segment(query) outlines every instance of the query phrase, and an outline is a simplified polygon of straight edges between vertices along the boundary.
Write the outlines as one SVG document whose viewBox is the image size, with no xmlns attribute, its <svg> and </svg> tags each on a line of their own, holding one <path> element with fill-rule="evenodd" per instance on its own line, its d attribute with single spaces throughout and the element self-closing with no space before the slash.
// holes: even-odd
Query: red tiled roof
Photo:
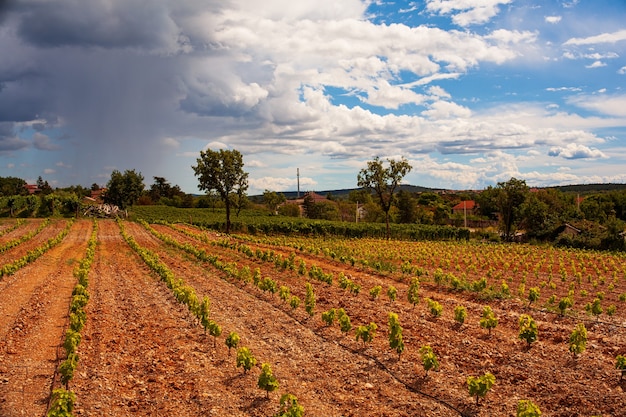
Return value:
<svg viewBox="0 0 626 417">
<path fill-rule="evenodd" d="M 469 210 L 473 210 L 476 206 L 476 204 L 474 200 L 466 200 L 468 201 L 463 201 L 453 207 L 452 210 L 465 210 L 465 209 Z"/>
</svg>

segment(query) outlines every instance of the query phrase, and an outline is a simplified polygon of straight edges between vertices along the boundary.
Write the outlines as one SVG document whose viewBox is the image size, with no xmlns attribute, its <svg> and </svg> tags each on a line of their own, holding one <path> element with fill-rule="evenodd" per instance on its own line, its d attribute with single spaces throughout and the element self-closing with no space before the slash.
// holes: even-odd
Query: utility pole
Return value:
<svg viewBox="0 0 626 417">
<path fill-rule="evenodd" d="M 297 197 L 299 200 L 300 196 L 300 190 L 299 173 L 299 168 L 297 168 Z"/>
</svg>

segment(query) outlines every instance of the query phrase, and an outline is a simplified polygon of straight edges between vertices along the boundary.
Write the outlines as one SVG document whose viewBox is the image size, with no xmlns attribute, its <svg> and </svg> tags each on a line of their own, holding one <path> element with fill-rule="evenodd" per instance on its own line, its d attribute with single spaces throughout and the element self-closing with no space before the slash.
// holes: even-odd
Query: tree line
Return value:
<svg viewBox="0 0 626 417">
<path fill-rule="evenodd" d="M 321 201 L 305 197 L 302 204 L 289 204 L 284 195 L 267 189 L 257 203 L 265 206 L 270 213 L 298 217 L 302 215 L 312 219 L 385 223 L 388 237 L 391 223 L 402 224 L 449 225 L 466 226 L 468 221 L 480 221 L 493 226 L 494 233 L 488 237 L 506 241 L 525 240 L 554 242 L 561 245 L 585 248 L 624 250 L 624 230 L 626 218 L 626 187 L 611 186 L 608 191 L 588 192 L 581 197 L 579 193 L 562 191 L 557 188 L 530 188 L 523 179 L 512 178 L 480 191 L 446 192 L 412 192 L 400 190 L 400 183 L 412 168 L 407 160 L 382 159 L 375 157 L 359 172 L 356 179 L 357 188 L 344 197 L 328 195 Z M 146 205 L 155 204 L 182 207 L 218 207 L 226 210 L 225 231 L 230 232 L 231 213 L 255 206 L 246 194 L 248 187 L 248 173 L 244 171 L 243 155 L 237 150 L 207 150 L 201 152 L 192 168 L 198 180 L 198 188 L 207 194 L 200 199 L 183 192 L 178 185 L 172 185 L 163 177 L 153 177 L 154 183 L 146 190 L 143 175 L 135 170 L 113 171 L 103 196 L 104 201 L 124 209 L 136 204 Z M 46 216 L 60 212 L 70 214 L 77 212 L 81 198 L 100 188 L 95 184 L 90 188 L 76 186 L 54 190 L 40 177 L 37 183 L 38 194 L 29 195 L 24 181 L 18 178 L 0 178 L 0 208 L 13 217 L 19 210 L 24 217 L 33 215 Z M 452 206 L 467 200 L 475 201 L 475 208 L 469 213 L 453 213 Z"/>
</svg>

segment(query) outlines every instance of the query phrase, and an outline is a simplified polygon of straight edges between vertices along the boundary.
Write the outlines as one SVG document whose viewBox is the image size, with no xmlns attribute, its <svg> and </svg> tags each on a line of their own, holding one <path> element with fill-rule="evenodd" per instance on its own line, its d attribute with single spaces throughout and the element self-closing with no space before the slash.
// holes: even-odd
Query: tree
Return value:
<svg viewBox="0 0 626 417">
<path fill-rule="evenodd" d="M 497 187 L 488 187 L 480 196 L 478 200 L 480 205 L 486 207 L 490 210 L 496 209 L 500 216 L 500 229 L 502 233 L 502 238 L 506 241 L 512 241 L 517 226 L 522 218 L 521 208 L 527 197 L 529 188 L 524 181 L 512 177 L 509 181 L 497 183 Z"/>
<path fill-rule="evenodd" d="M 209 193 L 215 190 L 224 203 L 226 211 L 226 234 L 230 233 L 230 217 L 231 209 L 234 205 L 234 197 L 243 195 L 248 187 L 248 173 L 243 171 L 243 158 L 240 152 L 236 150 L 224 150 L 214 151 L 209 149 L 200 153 L 200 158 L 197 159 L 197 165 L 192 167 L 194 174 L 199 180 L 198 188 Z"/>
<path fill-rule="evenodd" d="M 398 198 L 397 205 L 399 213 L 398 220 L 399 223 L 403 223 L 410 224 L 417 222 L 418 216 L 417 204 L 411 193 L 403 190 L 398 191 Z"/>
<path fill-rule="evenodd" d="M 270 211 L 271 211 L 274 215 L 277 211 L 278 206 L 286 201 L 285 195 L 281 193 L 279 194 L 273 191 L 265 190 L 263 194 L 263 201 L 267 206 Z"/>
<path fill-rule="evenodd" d="M 357 178 L 357 183 L 359 187 L 368 188 L 375 193 L 380 207 L 385 214 L 387 238 L 390 239 L 389 214 L 393 201 L 393 196 L 396 189 L 405 175 L 411 171 L 412 167 L 404 157 L 399 161 L 391 159 L 387 159 L 389 165 L 386 169 L 378 156 L 372 161 L 367 161 L 367 168 L 361 170 Z"/>
<path fill-rule="evenodd" d="M 144 178 L 141 173 L 136 172 L 134 170 L 126 170 L 123 175 L 119 170 L 114 170 L 106 187 L 107 189 L 103 198 L 105 203 L 116 205 L 123 210 L 134 204 L 139 198 L 144 190 L 144 186 L 143 182 Z"/>
</svg>

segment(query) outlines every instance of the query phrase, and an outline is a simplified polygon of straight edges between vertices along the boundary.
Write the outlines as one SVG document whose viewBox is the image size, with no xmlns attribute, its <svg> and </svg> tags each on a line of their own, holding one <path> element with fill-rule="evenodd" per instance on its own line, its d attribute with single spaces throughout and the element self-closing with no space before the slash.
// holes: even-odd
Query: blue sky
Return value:
<svg viewBox="0 0 626 417">
<path fill-rule="evenodd" d="M 534 186 L 626 181 L 626 1 L 443 0 L 411 1 L 309 0 L 158 0 L 22 1 L 0 3 L 0 172 L 0 176 L 17 176 L 33 183 L 40 175 L 54 186 L 106 184 L 113 169 L 141 171 L 149 187 L 153 176 L 161 176 L 188 192 L 199 192 L 192 168 L 201 149 L 237 149 L 244 155 L 245 169 L 249 172 L 250 192 L 296 190 L 296 171 L 299 167 L 301 189 L 317 191 L 355 187 L 358 172 L 373 158 L 407 158 L 414 167 L 404 182 L 433 188 L 480 189 L 515 176 Z"/>
</svg>

